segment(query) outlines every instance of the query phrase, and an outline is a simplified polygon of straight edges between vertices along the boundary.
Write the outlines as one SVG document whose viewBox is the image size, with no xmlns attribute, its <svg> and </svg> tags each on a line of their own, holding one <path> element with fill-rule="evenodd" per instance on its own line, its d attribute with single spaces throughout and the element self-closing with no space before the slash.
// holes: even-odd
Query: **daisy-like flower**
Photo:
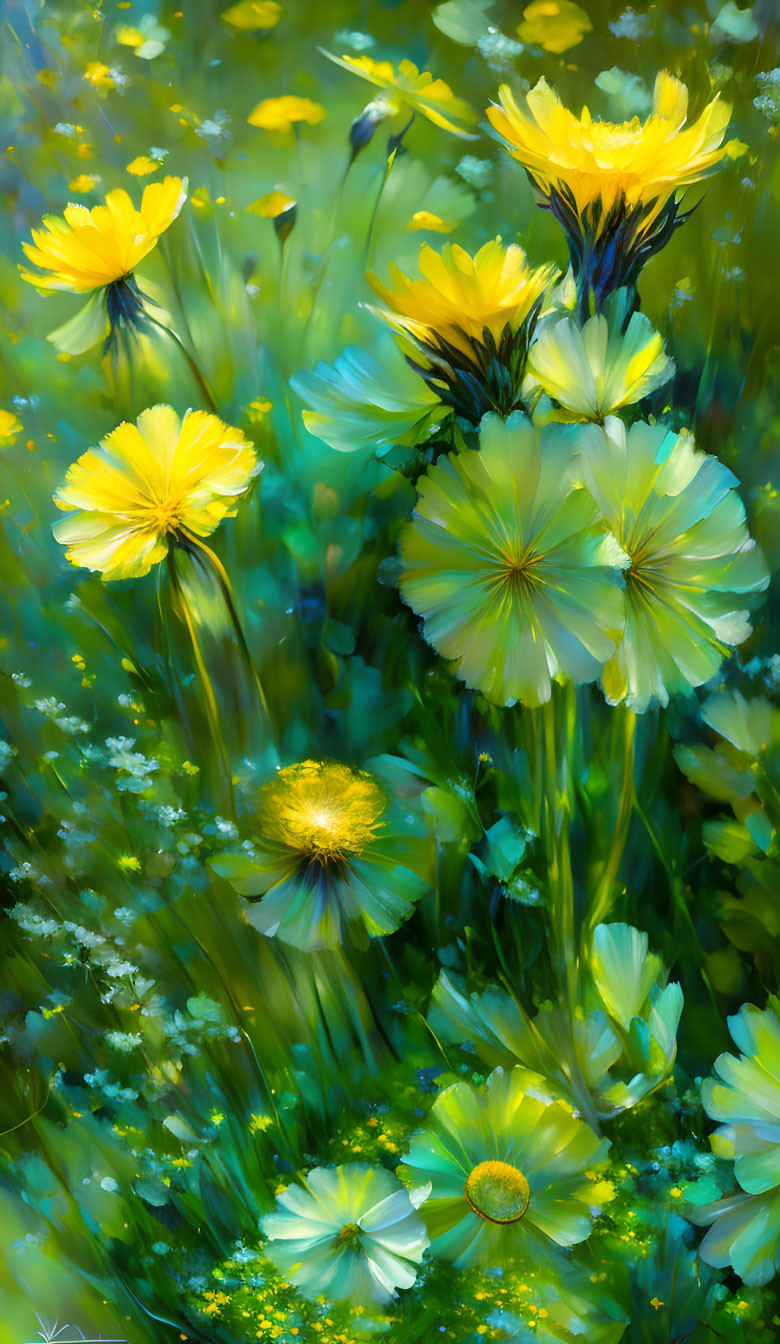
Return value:
<svg viewBox="0 0 780 1344">
<path fill-rule="evenodd" d="M 240 499 L 261 469 L 254 449 L 239 430 L 202 411 L 187 411 L 182 421 L 171 406 L 157 405 L 142 412 L 135 424 L 124 422 L 69 467 L 64 485 L 54 494 L 55 504 L 70 515 L 53 527 L 55 538 L 67 547 L 66 556 L 71 563 L 97 571 L 107 580 L 143 576 L 174 547 L 197 548 L 197 539 L 209 536 L 224 518 L 235 516 Z"/>
<path fill-rule="evenodd" d="M 19 266 L 22 278 L 43 293 L 62 291 L 93 296 L 75 318 L 48 338 L 70 354 L 84 353 L 108 331 L 108 342 L 143 327 L 146 316 L 143 293 L 134 274 L 136 267 L 155 247 L 159 238 L 177 217 L 186 198 L 186 182 L 177 177 L 166 177 L 162 182 L 150 184 L 144 190 L 140 208 L 136 209 L 125 189 L 108 192 L 104 204 L 91 208 L 69 203 L 62 217 L 44 216 L 44 228 L 32 231 L 32 244 L 21 244 L 35 271 Z"/>
<path fill-rule="evenodd" d="M 423 1222 L 416 1210 L 428 1191 L 424 1188 L 409 1192 L 390 1172 L 359 1162 L 337 1167 L 317 1167 L 299 1185 L 291 1185 L 277 1198 L 277 1210 L 261 1219 L 261 1228 L 268 1240 L 265 1252 L 286 1278 L 308 1296 L 388 1304 L 399 1289 L 413 1286 L 422 1256 L 429 1243 Z"/>
<path fill-rule="evenodd" d="M 431 1192 L 421 1210 L 431 1241 L 431 1252 L 464 1269 L 487 1263 L 493 1265 L 511 1257 L 521 1238 L 540 1233 L 559 1246 L 570 1246 L 588 1238 L 595 1217 L 614 1193 L 610 1182 L 599 1178 L 592 1169 L 605 1161 L 610 1145 L 576 1117 L 568 1106 L 554 1099 L 541 1075 L 519 1067 L 506 1072 L 499 1067 L 491 1074 L 482 1092 L 461 1081 L 443 1091 L 432 1107 L 425 1130 L 414 1137 L 398 1174 L 413 1182 L 431 1182 Z"/>
<path fill-rule="evenodd" d="M 711 1138 L 712 1149 L 718 1157 L 734 1160 L 734 1175 L 741 1189 L 738 1193 L 687 1213 L 693 1221 L 710 1226 L 698 1253 L 706 1263 L 718 1268 L 732 1267 L 748 1285 L 768 1282 L 780 1269 L 780 1002 L 772 997 L 765 1012 L 748 1003 L 728 1019 L 729 1029 L 740 1056 L 724 1053 L 715 1062 L 716 1077 L 703 1083 L 702 1098 L 706 1113 L 720 1124 Z"/>
<path fill-rule="evenodd" d="M 366 143 L 379 121 L 405 109 L 413 114 L 418 113 L 434 124 L 460 137 L 471 138 L 478 118 L 469 104 L 457 97 L 443 80 L 436 78 L 429 72 L 421 71 L 408 59 L 401 60 L 396 69 L 390 61 L 382 60 L 378 61 L 366 55 L 337 57 L 321 48 L 321 52 L 330 60 L 382 90 L 381 98 L 370 104 L 363 114 L 373 123 L 362 143 Z"/>
<path fill-rule="evenodd" d="M 420 280 L 410 279 L 394 266 L 390 267 L 393 288 L 386 287 L 370 272 L 366 278 L 391 311 L 379 311 L 411 352 L 410 361 L 441 400 L 476 424 L 488 409 L 506 415 L 519 406 L 529 344 L 543 300 L 558 272 L 551 266 L 529 268 L 524 251 L 517 244 L 504 248 L 499 237 L 485 245 L 472 257 L 460 246 L 446 243 L 440 253 L 423 242 L 419 258 Z"/>
<path fill-rule="evenodd" d="M 245 908 L 245 918 L 261 932 L 307 950 L 336 946 L 350 936 L 357 939 L 393 932 L 410 913 L 414 904 L 429 887 L 430 842 L 422 816 L 410 800 L 396 798 L 380 779 L 379 770 L 359 771 L 335 762 L 308 761 L 285 767 L 261 789 L 251 847 L 220 854 L 211 860 L 212 869 L 230 881 L 239 893 L 258 902 Z"/>
<path fill-rule="evenodd" d="M 537 380 L 543 392 L 559 405 L 555 419 L 578 421 L 599 421 L 648 395 L 672 377 L 675 364 L 665 353 L 661 336 L 642 313 L 633 313 L 624 331 L 618 314 L 597 314 L 587 320 L 581 328 L 568 312 L 551 316 L 538 328 L 538 335 L 529 352 L 528 374 Z"/>
<path fill-rule="evenodd" d="M 673 693 L 703 684 L 715 674 L 725 656 L 751 633 L 745 596 L 766 589 L 769 579 L 764 559 L 747 532 L 744 507 L 734 488 L 739 482 L 722 463 L 696 449 L 691 434 L 638 422 L 628 430 L 616 417 L 608 417 L 603 428 L 589 425 L 579 439 L 582 477 L 630 563 L 625 572 L 625 631 L 615 654 L 605 668 L 602 683 L 609 702 L 625 701 L 634 712 L 643 712 L 655 700 L 665 706 Z"/>
<path fill-rule="evenodd" d="M 680 190 L 712 173 L 727 152 L 722 145 L 731 109 L 716 96 L 692 125 L 685 127 L 689 96 L 684 84 L 663 70 L 656 78 L 652 113 L 643 124 L 638 118 L 619 124 L 593 119 L 586 106 L 579 118 L 567 109 L 543 78 L 526 96 L 526 111 L 520 108 L 510 88 L 504 84 L 499 91 L 500 105 L 489 107 L 488 117 L 511 153 L 526 169 L 566 233 L 580 300 L 580 316 L 583 321 L 613 291 L 622 286 L 633 288 L 645 260 L 663 246 L 684 216 L 678 215 Z"/>
<path fill-rule="evenodd" d="M 611 536 L 604 534 L 598 507 L 588 492 L 573 488 L 569 479 L 571 447 L 565 430 L 551 425 L 539 432 L 518 412 L 505 421 L 488 415 L 481 424 L 481 451 L 466 451 L 439 459 L 418 483 L 420 494 L 414 519 L 401 533 L 401 596 L 424 620 L 424 635 L 443 657 L 457 661 L 459 677 L 496 703 L 538 705 L 550 699 L 552 678 L 569 677 L 580 683 L 597 679 L 619 640 L 624 617 L 620 570 L 625 558 Z"/>
</svg>

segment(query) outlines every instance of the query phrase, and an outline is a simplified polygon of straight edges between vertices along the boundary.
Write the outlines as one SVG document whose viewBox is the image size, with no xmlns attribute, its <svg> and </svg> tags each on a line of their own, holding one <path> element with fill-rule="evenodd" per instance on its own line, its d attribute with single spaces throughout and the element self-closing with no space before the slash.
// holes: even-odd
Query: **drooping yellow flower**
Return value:
<svg viewBox="0 0 780 1344">
<path fill-rule="evenodd" d="M 261 468 L 254 449 L 239 430 L 202 411 L 187 411 L 182 421 L 170 405 L 157 405 L 141 413 L 136 424 L 122 423 L 69 468 L 64 485 L 54 495 L 56 505 L 71 515 L 53 526 L 56 539 L 68 547 L 66 554 L 71 563 L 97 571 L 107 580 L 143 576 L 176 545 L 187 547 L 194 538 L 208 537 L 225 517 L 234 517 L 240 499 Z"/>
<path fill-rule="evenodd" d="M 524 250 L 513 243 L 504 249 L 499 237 L 483 246 L 473 257 L 457 244 L 444 244 L 440 253 L 423 242 L 418 265 L 424 279 L 412 280 L 391 263 L 392 289 L 387 288 L 372 273 L 368 274 L 369 283 L 392 311 L 384 315 L 393 326 L 433 345 L 445 342 L 471 358 L 474 344 L 483 344 L 486 327 L 497 345 L 506 327 L 516 332 L 546 292 L 557 273 L 553 266 L 528 267 Z"/>
<path fill-rule="evenodd" d="M 39 271 L 32 271 L 20 266 L 22 278 L 43 292 L 56 291 L 86 293 L 102 288 L 131 275 L 140 261 L 152 251 L 161 235 L 177 217 L 186 197 L 186 185 L 179 177 L 166 177 L 162 182 L 151 184 L 145 188 L 139 210 L 135 208 L 128 193 L 121 188 L 109 192 L 103 204 L 90 209 L 77 203 L 66 206 L 64 217 L 44 216 L 44 229 L 32 230 L 32 244 L 22 243 L 27 258 Z"/>
<path fill-rule="evenodd" d="M 23 427 L 20 421 L 14 413 L 4 409 L 0 409 L 0 446 L 8 446 L 12 444 Z"/>
<path fill-rule="evenodd" d="M 249 124 L 263 129 L 286 132 L 291 130 L 295 123 L 304 122 L 310 125 L 317 125 L 326 118 L 326 110 L 322 105 L 310 99 L 292 95 L 264 99 L 254 109 L 247 119 Z"/>
<path fill-rule="evenodd" d="M 722 143 L 732 109 L 716 95 L 694 124 L 684 129 L 688 107 L 687 86 L 664 70 L 656 77 L 653 111 L 643 124 L 638 118 L 619 124 L 593 119 L 585 106 L 579 119 L 565 107 L 543 78 L 526 96 L 528 115 L 520 109 L 509 86 L 503 85 L 499 92 L 500 106 L 491 106 L 486 115 L 506 142 L 509 153 L 525 167 L 542 191 L 549 196 L 552 189 L 567 188 L 580 215 L 600 207 L 602 222 L 615 205 L 651 207 L 645 227 L 678 189 L 700 180 L 720 162 L 726 153 Z"/>
<path fill-rule="evenodd" d="M 445 243 L 440 253 L 423 242 L 418 262 L 423 279 L 412 280 L 391 264 L 392 289 L 385 286 L 370 272 L 366 278 L 391 311 L 379 310 L 382 316 L 424 363 L 415 366 L 439 397 L 475 425 L 489 409 L 505 416 L 521 404 L 521 391 L 530 337 L 545 295 L 558 271 L 551 265 L 530 269 L 523 249 L 513 244 L 504 249 L 500 237 L 485 244 L 473 257 L 456 244 Z"/>
<path fill-rule="evenodd" d="M 331 60 L 385 91 L 386 104 L 384 115 L 393 115 L 404 107 L 423 116 L 434 124 L 460 137 L 473 138 L 472 133 L 477 121 L 476 115 L 468 103 L 456 96 L 446 82 L 425 71 L 421 71 L 408 59 L 401 60 L 397 68 L 389 61 L 378 61 L 366 55 L 337 57 L 322 49 L 323 54 Z"/>
</svg>

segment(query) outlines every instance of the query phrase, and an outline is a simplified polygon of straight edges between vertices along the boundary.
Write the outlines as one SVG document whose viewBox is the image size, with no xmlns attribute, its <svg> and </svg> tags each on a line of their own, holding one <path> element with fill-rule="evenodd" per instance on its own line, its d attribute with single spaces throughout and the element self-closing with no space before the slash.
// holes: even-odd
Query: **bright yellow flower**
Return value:
<svg viewBox="0 0 780 1344">
<path fill-rule="evenodd" d="M 375 291 L 393 311 L 384 315 L 392 326 L 434 346 L 444 341 L 471 359 L 474 344 L 483 345 L 486 327 L 497 345 L 507 324 L 514 334 L 539 303 L 557 273 L 554 267 L 548 265 L 533 269 L 528 267 L 523 249 L 513 244 L 505 249 L 499 237 L 487 243 L 472 257 L 459 245 L 446 243 L 439 254 L 423 242 L 418 261 L 423 280 L 411 280 L 391 263 L 390 270 L 395 287 L 390 290 L 369 272 L 368 279 Z"/>
<path fill-rule="evenodd" d="M 111 68 L 101 61 L 92 61 L 87 64 L 83 78 L 93 84 L 94 87 L 105 89 L 112 89 L 116 87 L 116 81 L 114 73 Z"/>
<path fill-rule="evenodd" d="M 78 194 L 85 194 L 92 191 L 95 186 L 95 179 L 88 175 L 82 174 L 77 177 L 68 183 L 68 190 Z"/>
<path fill-rule="evenodd" d="M 0 445 L 6 446 L 12 444 L 23 426 L 14 413 L 0 408 Z"/>
<path fill-rule="evenodd" d="M 176 218 L 186 197 L 185 183 L 179 177 L 166 177 L 164 181 L 146 186 L 139 210 L 135 208 L 128 193 L 121 188 L 109 192 L 104 203 L 91 209 L 77 204 L 68 204 L 63 216 L 44 216 L 44 229 L 32 230 L 32 244 L 21 244 L 29 261 L 39 268 L 39 274 L 20 266 L 21 277 L 43 292 L 62 290 L 84 294 L 128 277 L 141 260 L 153 250 L 160 236 Z"/>
<path fill-rule="evenodd" d="M 519 24 L 516 31 L 523 43 L 541 46 L 549 52 L 560 54 L 579 44 L 586 33 L 592 30 L 592 24 L 587 14 L 571 0 L 535 0 L 523 10 L 524 21 Z"/>
<path fill-rule="evenodd" d="M 310 99 L 292 95 L 285 95 L 280 97 L 266 99 L 258 104 L 248 118 L 248 123 L 262 129 L 281 131 L 289 131 L 295 123 L 302 122 L 315 126 L 326 118 L 326 110 L 322 105 Z"/>
<path fill-rule="evenodd" d="M 72 514 L 53 526 L 56 539 L 68 547 L 66 557 L 73 563 L 100 572 L 105 580 L 139 577 L 164 558 L 172 546 L 194 544 L 191 539 L 210 535 L 224 518 L 235 516 L 240 498 L 261 469 L 254 448 L 237 429 L 202 411 L 187 411 L 182 422 L 171 406 L 159 405 L 143 411 L 135 424 L 124 422 L 69 467 L 65 483 L 53 497 L 59 508 Z"/>
<path fill-rule="evenodd" d="M 145 155 L 141 155 L 133 159 L 126 167 L 126 171 L 131 174 L 137 176 L 146 176 L 158 170 L 160 166 L 159 162 Z"/>
<path fill-rule="evenodd" d="M 239 2 L 231 6 L 221 14 L 222 20 L 238 30 L 247 31 L 267 30 L 276 25 L 281 17 L 282 7 L 276 0 L 239 0 Z"/>
<path fill-rule="evenodd" d="M 454 227 L 452 223 L 429 211 L 421 210 L 414 214 L 406 226 L 406 231 L 411 232 L 423 230 L 440 233 L 448 233 Z"/>
<path fill-rule="evenodd" d="M 469 138 L 478 118 L 468 103 L 457 97 L 443 80 L 435 78 L 430 72 L 422 72 L 409 60 L 403 59 L 396 68 L 388 61 L 377 61 L 365 55 L 337 57 L 323 50 L 328 58 L 385 91 L 388 97 L 386 114 L 391 115 L 404 107 L 423 116 L 434 124 L 459 136 Z"/>
<path fill-rule="evenodd" d="M 553 189 L 571 195 L 580 216 L 600 206 L 602 223 L 614 206 L 643 206 L 649 210 L 642 223 L 645 230 L 678 189 L 700 180 L 720 162 L 727 150 L 721 145 L 732 109 L 716 95 L 695 123 L 684 129 L 688 107 L 687 86 L 663 70 L 656 78 L 653 111 L 643 124 L 636 116 L 632 121 L 617 124 L 593 119 L 586 106 L 579 118 L 567 109 L 543 78 L 526 96 L 528 115 L 521 111 L 510 88 L 504 84 L 499 91 L 500 106 L 491 106 L 486 113 L 495 128 L 505 140 L 510 154 L 522 164 L 547 197 Z"/>
<path fill-rule="evenodd" d="M 358 856 L 375 837 L 386 805 L 386 797 L 370 775 L 335 762 L 320 763 L 309 760 L 283 769 L 262 789 L 259 813 L 262 833 L 309 860 L 325 865 L 342 863 L 349 857 Z"/>
<path fill-rule="evenodd" d="M 247 207 L 248 212 L 255 214 L 262 218 L 275 219 L 296 203 L 294 199 L 278 189 L 263 195 Z"/>
</svg>

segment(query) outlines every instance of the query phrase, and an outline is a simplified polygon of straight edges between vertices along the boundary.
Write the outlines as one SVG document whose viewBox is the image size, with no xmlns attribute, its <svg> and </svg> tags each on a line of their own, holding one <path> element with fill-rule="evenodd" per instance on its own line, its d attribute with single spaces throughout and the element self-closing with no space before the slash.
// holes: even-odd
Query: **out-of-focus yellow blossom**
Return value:
<svg viewBox="0 0 780 1344">
<path fill-rule="evenodd" d="M 527 111 L 521 110 L 509 85 L 500 86 L 500 106 L 491 106 L 486 115 L 505 141 L 509 153 L 525 167 L 538 186 L 548 197 L 553 189 L 570 195 L 581 217 L 599 207 L 601 225 L 615 206 L 645 207 L 641 228 L 645 231 L 678 189 L 698 181 L 716 167 L 727 151 L 722 145 L 731 109 L 717 94 L 694 123 L 685 128 L 688 105 L 687 86 L 664 70 L 656 78 L 653 111 L 643 124 L 638 117 L 620 124 L 593 119 L 586 106 L 579 117 L 567 109 L 543 78 L 526 96 Z"/>
<path fill-rule="evenodd" d="M 279 190 L 275 190 L 259 198 L 247 207 L 248 212 L 255 214 L 261 217 L 274 219 L 295 204 L 294 198 Z"/>
<path fill-rule="evenodd" d="M 592 24 L 587 14 L 571 0 L 534 0 L 523 11 L 524 19 L 518 26 L 516 31 L 522 42 L 531 45 L 537 45 L 552 53 L 560 54 L 579 44 L 586 33 L 592 30 Z"/>
<path fill-rule="evenodd" d="M 81 174 L 68 183 L 68 190 L 78 194 L 85 194 L 91 192 L 94 188 L 98 179 L 85 174 Z"/>
<path fill-rule="evenodd" d="M 406 231 L 410 232 L 424 230 L 447 234 L 455 225 L 444 220 L 440 216 L 424 210 L 420 210 L 414 214 L 406 226 Z"/>
<path fill-rule="evenodd" d="M 105 89 L 115 89 L 117 85 L 114 74 L 111 68 L 101 61 L 92 61 L 87 64 L 83 77 L 95 87 Z"/>
<path fill-rule="evenodd" d="M 156 171 L 161 167 L 160 162 L 153 159 L 145 155 L 141 155 L 133 159 L 126 167 L 126 171 L 131 174 L 137 176 L 146 176 Z"/>
<path fill-rule="evenodd" d="M 548 289 L 557 272 L 553 266 L 528 267 L 524 250 L 513 244 L 505 249 L 499 237 L 484 245 L 473 257 L 457 244 L 445 244 L 440 254 L 423 242 L 418 265 L 424 279 L 412 281 L 394 265 L 389 266 L 394 288 L 387 288 L 372 274 L 368 274 L 369 283 L 392 311 L 383 315 L 394 328 L 428 344 L 443 341 L 471 358 L 474 344 L 483 344 L 486 327 L 497 344 L 506 326 L 516 332 Z"/>
<path fill-rule="evenodd" d="M 376 86 L 386 91 L 388 102 L 386 115 L 392 114 L 404 107 L 423 116 L 434 124 L 461 137 L 470 138 L 478 118 L 470 105 L 456 96 L 448 85 L 428 72 L 422 72 L 409 60 L 403 59 L 396 69 L 390 61 L 378 61 L 364 55 L 338 57 L 323 51 L 328 58 Z"/>
<path fill-rule="evenodd" d="M 193 539 L 209 536 L 224 518 L 235 515 L 240 499 L 261 469 L 254 448 L 239 430 L 202 411 L 187 411 L 182 421 L 171 406 L 159 405 L 143 411 L 135 424 L 124 422 L 69 467 L 65 483 L 53 497 L 58 507 L 72 515 L 54 525 L 55 538 L 67 547 L 68 561 L 101 573 L 106 580 L 143 576 L 167 555 L 171 546 L 194 544 Z"/>
<path fill-rule="evenodd" d="M 317 125 L 326 118 L 326 110 L 322 105 L 310 99 L 292 95 L 283 96 L 265 99 L 256 106 L 248 118 L 249 124 L 267 130 L 290 131 L 295 123 L 304 122 L 310 125 Z"/>
<path fill-rule="evenodd" d="M 129 276 L 141 260 L 153 250 L 160 236 L 176 218 L 186 197 L 185 183 L 179 177 L 166 177 L 164 181 L 146 186 L 140 208 L 136 210 L 126 190 L 117 189 L 108 193 L 103 204 L 90 209 L 79 204 L 68 204 L 62 217 L 50 215 L 43 218 L 44 229 L 32 230 L 32 244 L 22 243 L 27 259 L 39 269 L 35 272 L 20 266 L 22 278 L 43 292 L 63 290 L 78 293 L 87 293 Z"/>
<path fill-rule="evenodd" d="M 224 22 L 241 31 L 253 31 L 269 29 L 275 26 L 279 21 L 282 11 L 281 5 L 274 0 L 240 0 L 222 13 L 221 17 Z"/>
<path fill-rule="evenodd" d="M 15 414 L 4 409 L 0 409 L 0 445 L 7 446 L 12 444 L 23 427 Z"/>
</svg>

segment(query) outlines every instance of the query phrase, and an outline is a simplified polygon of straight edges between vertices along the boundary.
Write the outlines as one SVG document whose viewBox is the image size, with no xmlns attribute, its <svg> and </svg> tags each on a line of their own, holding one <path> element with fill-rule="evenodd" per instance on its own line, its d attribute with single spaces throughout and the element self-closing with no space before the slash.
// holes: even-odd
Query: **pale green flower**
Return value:
<svg viewBox="0 0 780 1344">
<path fill-rule="evenodd" d="M 659 957 L 648 952 L 647 934 L 623 924 L 601 924 L 595 929 L 592 950 L 584 965 L 590 976 L 584 987 L 584 1013 L 572 1020 L 564 1008 L 545 1005 L 532 1018 L 512 995 L 494 985 L 479 994 L 467 995 L 447 972 L 442 972 L 434 990 L 428 1021 L 438 1040 L 473 1043 L 480 1058 L 489 1066 L 519 1064 L 542 1073 L 555 1093 L 587 1115 L 604 1121 L 635 1105 L 669 1078 L 676 1054 L 676 1033 L 684 1001 L 679 983 L 666 984 L 667 972 Z"/>
<path fill-rule="evenodd" d="M 424 635 L 443 657 L 457 661 L 459 677 L 496 703 L 537 705 L 550 699 L 552 678 L 571 677 L 576 683 L 595 680 L 614 651 L 624 621 L 620 568 L 625 559 L 611 537 L 604 534 L 596 504 L 586 491 L 573 488 L 568 475 L 572 452 L 566 430 L 553 426 L 537 431 L 517 412 L 505 421 L 493 414 L 483 417 L 480 433 L 481 447 L 440 458 L 418 483 L 420 494 L 414 519 L 401 534 L 402 596 L 424 620 Z"/>
<path fill-rule="evenodd" d="M 749 1003 L 728 1019 L 731 1036 L 740 1053 L 739 1058 L 725 1052 L 714 1062 L 717 1076 L 702 1084 L 702 1101 L 709 1116 L 720 1123 L 710 1140 L 716 1156 L 734 1160 L 734 1175 L 742 1191 L 689 1213 L 694 1221 L 711 1225 L 698 1253 L 705 1262 L 717 1268 L 732 1267 L 748 1285 L 767 1282 L 780 1268 L 780 1002 L 771 996 L 766 1012 Z"/>
<path fill-rule="evenodd" d="M 625 572 L 625 630 L 617 651 L 604 670 L 602 683 L 609 702 L 623 701 L 636 712 L 645 711 L 654 700 L 665 706 L 671 695 L 705 683 L 716 673 L 724 657 L 751 633 L 745 596 L 767 588 L 769 577 L 763 557 L 746 530 L 744 507 L 734 488 L 737 479 L 717 459 L 696 450 L 691 434 L 638 422 L 628 430 L 616 417 L 608 417 L 603 427 L 587 426 L 579 439 L 581 477 L 602 510 L 606 522 L 631 562 Z"/>
<path fill-rule="evenodd" d="M 542 1076 L 520 1067 L 506 1072 L 499 1067 L 491 1075 L 481 1092 L 464 1081 L 447 1088 L 433 1104 L 425 1130 L 412 1138 L 410 1149 L 399 1171 L 409 1181 L 431 1182 L 431 1192 L 422 1209 L 433 1253 L 463 1269 L 486 1263 L 494 1265 L 512 1255 L 524 1239 L 540 1233 L 559 1246 L 570 1246 L 588 1238 L 594 1218 L 614 1193 L 611 1185 L 592 1170 L 606 1159 L 610 1142 L 601 1139 L 563 1103 L 555 1100 Z"/>
<path fill-rule="evenodd" d="M 321 361 L 314 370 L 301 370 L 290 379 L 290 385 L 310 409 L 304 410 L 302 416 L 308 431 L 338 451 L 353 452 L 373 448 L 380 457 L 394 445 L 410 442 L 416 445 L 424 439 L 427 429 L 447 412 L 436 393 L 412 370 L 390 338 L 382 343 L 378 360 L 359 348 L 347 346 L 332 367 Z"/>
<path fill-rule="evenodd" d="M 413 1286 L 422 1256 L 429 1243 L 423 1222 L 416 1210 L 428 1191 L 424 1188 L 409 1192 L 390 1172 L 359 1162 L 342 1166 L 314 1168 L 298 1185 L 291 1185 L 277 1197 L 277 1209 L 260 1220 L 262 1231 L 268 1239 L 265 1252 L 285 1277 L 307 1296 L 388 1303 L 399 1289 Z"/>
<path fill-rule="evenodd" d="M 537 380 L 542 390 L 560 406 L 555 418 L 578 421 L 600 421 L 624 407 L 637 402 L 667 381 L 674 373 L 674 364 L 664 353 L 662 337 L 642 313 L 634 313 L 623 332 L 620 312 L 614 305 L 610 315 L 598 314 L 588 319 L 581 329 L 572 316 L 564 312 L 552 316 L 541 323 L 529 354 L 528 374 Z"/>
</svg>

